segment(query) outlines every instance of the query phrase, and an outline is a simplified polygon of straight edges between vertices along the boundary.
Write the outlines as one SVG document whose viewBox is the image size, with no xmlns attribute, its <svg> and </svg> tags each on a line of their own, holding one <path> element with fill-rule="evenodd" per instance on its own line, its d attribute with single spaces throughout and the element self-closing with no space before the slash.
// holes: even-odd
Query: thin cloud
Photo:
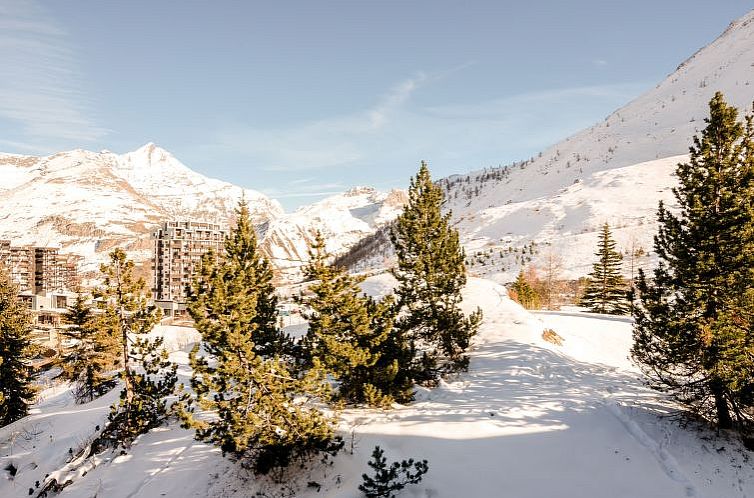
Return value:
<svg viewBox="0 0 754 498">
<path fill-rule="evenodd" d="M 382 96 L 374 107 L 358 113 L 314 121 L 284 129 L 255 128 L 242 126 L 222 131 L 217 137 L 217 142 L 206 148 L 229 149 L 250 159 L 267 171 L 292 171 L 340 167 L 352 164 L 364 158 L 364 151 L 361 143 L 370 137 L 378 137 L 393 125 L 394 117 L 406 105 L 412 94 L 429 78 L 423 72 L 397 84 Z"/>
<path fill-rule="evenodd" d="M 277 130 L 243 127 L 226 131 L 206 150 L 223 149 L 243 156 L 260 171 L 293 173 L 298 171 L 331 169 L 388 167 L 422 159 L 435 159 L 444 164 L 456 164 L 460 167 L 479 167 L 478 158 L 484 156 L 519 158 L 518 154 L 540 150 L 598 120 L 595 109 L 610 109 L 635 97 L 644 88 L 644 84 L 624 84 L 563 88 L 524 93 L 504 98 L 459 105 L 423 106 L 413 105 L 411 98 L 421 87 L 434 81 L 436 76 L 421 73 L 394 86 L 372 108 L 349 115 L 335 117 Z M 293 192 L 281 192 L 278 196 L 295 196 L 302 192 L 298 189 Z"/>
<path fill-rule="evenodd" d="M 4 76 L 0 81 L 0 119 L 14 123 L 20 131 L 17 135 L 22 139 L 16 141 L 38 150 L 54 150 L 55 146 L 62 141 L 76 142 L 93 142 L 106 134 L 107 130 L 98 125 L 91 115 L 92 102 L 84 90 L 78 70 L 78 61 L 66 33 L 37 2 L 20 0 L 0 0 L 0 58 L 3 62 Z"/>
</svg>

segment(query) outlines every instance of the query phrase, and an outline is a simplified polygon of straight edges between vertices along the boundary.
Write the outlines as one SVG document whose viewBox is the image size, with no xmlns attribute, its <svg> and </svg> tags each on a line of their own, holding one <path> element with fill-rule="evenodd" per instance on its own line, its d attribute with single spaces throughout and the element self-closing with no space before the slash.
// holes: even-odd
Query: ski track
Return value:
<svg viewBox="0 0 754 498">
<path fill-rule="evenodd" d="M 685 486 L 686 497 L 694 497 L 698 496 L 697 491 L 676 460 L 664 447 L 663 443 L 657 441 L 652 438 L 623 410 L 618 402 L 614 400 L 605 400 L 605 406 L 610 413 L 615 417 L 631 436 L 645 448 L 655 459 L 664 473 L 672 480 Z"/>
<path fill-rule="evenodd" d="M 160 468 L 146 478 L 142 480 L 137 489 L 127 495 L 127 498 L 131 498 L 138 497 L 144 488 L 150 484 L 155 478 L 169 469 L 173 463 L 179 459 L 193 444 L 193 440 L 191 440 L 174 455 Z"/>
</svg>

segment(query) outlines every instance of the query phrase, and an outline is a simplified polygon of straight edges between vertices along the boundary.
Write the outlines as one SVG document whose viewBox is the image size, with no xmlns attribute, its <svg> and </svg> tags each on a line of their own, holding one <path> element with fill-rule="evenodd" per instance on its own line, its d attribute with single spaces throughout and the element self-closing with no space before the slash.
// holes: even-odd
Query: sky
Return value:
<svg viewBox="0 0 754 498">
<path fill-rule="evenodd" d="M 153 141 L 199 173 L 263 192 L 280 201 L 288 211 L 359 184 L 383 189 L 405 187 L 421 161 L 426 159 L 435 178 L 524 159 L 590 125 L 658 83 L 691 54 L 714 39 L 732 21 L 752 8 L 743 0 L 582 0 L 494 1 L 402 0 L 202 1 L 0 0 L 0 151 L 40 155 L 78 148 L 125 153 Z"/>
</svg>

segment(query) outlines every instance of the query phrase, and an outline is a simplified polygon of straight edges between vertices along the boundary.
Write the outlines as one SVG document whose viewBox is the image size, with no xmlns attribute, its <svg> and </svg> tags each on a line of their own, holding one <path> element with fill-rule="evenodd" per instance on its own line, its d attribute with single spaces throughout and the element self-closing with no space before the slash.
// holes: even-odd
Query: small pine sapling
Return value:
<svg viewBox="0 0 754 498">
<path fill-rule="evenodd" d="M 388 466 L 384 451 L 377 445 L 372 452 L 372 459 L 367 463 L 374 471 L 374 476 L 362 475 L 363 482 L 358 488 L 368 498 L 391 498 L 408 485 L 419 483 L 428 471 L 428 460 L 416 461 L 411 459 L 394 462 Z"/>
</svg>

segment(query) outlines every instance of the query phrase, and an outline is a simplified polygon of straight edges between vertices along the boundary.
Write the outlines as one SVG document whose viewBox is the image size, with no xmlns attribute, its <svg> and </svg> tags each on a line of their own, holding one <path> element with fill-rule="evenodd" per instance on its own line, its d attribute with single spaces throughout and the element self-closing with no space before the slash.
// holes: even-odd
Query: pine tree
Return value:
<svg viewBox="0 0 754 498">
<path fill-rule="evenodd" d="M 340 399 L 353 403 L 367 403 L 372 405 L 387 406 L 394 401 L 409 401 L 413 396 L 413 385 L 409 372 L 412 353 L 401 331 L 393 327 L 394 316 L 391 297 L 379 302 L 362 294 L 359 285 L 364 279 L 349 275 L 345 269 L 327 263 L 331 256 L 326 252 L 324 238 L 318 231 L 310 249 L 310 261 L 304 272 L 305 277 L 313 282 L 308 289 L 311 296 L 301 301 L 312 311 L 308 314 L 309 328 L 303 345 L 309 356 L 317 361 L 339 381 L 338 394 Z"/>
<path fill-rule="evenodd" d="M 102 327 L 88 302 L 88 296 L 79 290 L 74 303 L 63 318 L 68 325 L 60 334 L 73 343 L 70 347 L 65 348 L 61 354 L 62 378 L 72 381 L 75 385 L 74 394 L 77 401 L 81 403 L 91 401 L 115 386 L 115 380 L 111 372 L 120 366 L 119 347 L 119 337 L 112 336 L 106 326 Z"/>
<path fill-rule="evenodd" d="M 539 307 L 540 303 L 540 297 L 536 290 L 529 282 L 524 270 L 521 270 L 511 288 L 515 295 L 513 296 L 517 302 L 521 304 L 526 309 L 535 309 Z"/>
<path fill-rule="evenodd" d="M 34 350 L 30 341 L 30 337 L 32 324 L 30 312 L 18 300 L 17 296 L 18 292 L 17 287 L 13 284 L 4 268 L 0 264 L 0 360 L 0 427 L 23 417 L 27 414 L 29 405 L 33 402 L 35 395 L 35 390 L 31 383 L 32 379 L 31 368 L 29 364 L 32 359 Z"/>
<path fill-rule="evenodd" d="M 605 223 L 602 228 L 595 255 L 599 259 L 593 265 L 593 270 L 590 274 L 587 287 L 581 301 L 581 305 L 587 307 L 593 312 L 607 314 L 626 314 L 629 309 L 628 293 L 622 276 L 620 272 L 622 260 L 622 255 L 616 249 L 616 244 L 611 235 L 609 224 Z"/>
<path fill-rule="evenodd" d="M 752 415 L 752 336 L 751 317 L 754 313 L 752 286 L 754 279 L 754 126 L 751 116 L 747 116 L 744 123 L 738 122 L 738 110 L 726 104 L 719 91 L 709 103 L 710 115 L 700 136 L 695 137 L 688 162 L 678 164 L 676 172 L 680 185 L 673 190 L 681 211 L 677 215 L 670 213 L 661 202 L 658 210 L 659 232 L 655 238 L 655 250 L 660 260 L 652 282 L 640 271 L 637 286 L 640 300 L 634 310 L 635 323 L 632 355 L 651 380 L 653 387 L 668 392 L 695 412 L 716 421 L 720 428 L 745 427 Z"/>
<path fill-rule="evenodd" d="M 388 466 L 384 451 L 377 445 L 372 452 L 372 459 L 367 463 L 374 471 L 374 477 L 362 473 L 363 482 L 358 486 L 367 498 L 391 498 L 410 484 L 418 484 L 429 469 L 427 460 L 416 461 L 412 459 L 393 462 Z"/>
<path fill-rule="evenodd" d="M 176 381 L 176 367 L 168 361 L 162 338 L 151 339 L 143 336 L 151 331 L 161 316 L 160 311 L 148 302 L 145 280 L 134 277 L 134 264 L 122 249 L 117 248 L 109 254 L 109 263 L 100 266 L 104 285 L 96 290 L 95 299 L 102 312 L 98 325 L 104 333 L 119 339 L 121 378 L 124 384 L 119 404 L 112 407 L 108 427 L 104 430 L 105 436 L 128 447 L 135 437 L 162 423 L 168 412 L 166 397 L 173 392 Z"/>
<path fill-rule="evenodd" d="M 275 299 L 269 262 L 260 254 L 246 204 L 242 201 L 237 212 L 237 224 L 226 241 L 224 258 L 217 258 L 212 253 L 204 257 L 200 268 L 195 276 L 187 307 L 202 338 L 202 353 L 197 344 L 190 356 L 194 395 L 184 397 L 182 416 L 185 426 L 195 428 L 197 439 L 211 442 L 227 453 L 250 460 L 253 468 L 261 474 L 288 466 L 291 462 L 319 452 L 334 453 L 342 447 L 342 441 L 334 436 L 334 419 L 324 415 L 317 409 L 317 401 L 329 397 L 329 386 L 321 369 L 311 369 L 300 376 L 293 371 L 291 363 L 279 355 L 287 349 L 287 338 L 275 328 Z M 216 413 L 216 417 L 209 420 L 196 418 L 192 415 L 197 407 Z"/>
<path fill-rule="evenodd" d="M 237 218 L 236 227 L 225 241 L 225 252 L 220 256 L 211 251 L 204 255 L 189 292 L 187 309 L 195 321 L 198 330 L 222 328 L 225 322 L 210 312 L 221 314 L 233 313 L 240 322 L 234 325 L 253 339 L 255 353 L 266 358 L 291 354 L 292 341 L 277 325 L 277 297 L 274 292 L 272 267 L 268 259 L 261 254 L 257 247 L 257 237 L 251 221 L 247 203 L 242 199 L 236 212 Z"/>
<path fill-rule="evenodd" d="M 441 214 L 443 195 L 442 188 L 432 182 L 427 164 L 422 162 L 418 174 L 411 180 L 408 203 L 391 230 L 391 240 L 395 248 L 398 264 L 393 273 L 399 284 L 396 292 L 398 297 L 397 308 L 403 312 L 396 325 L 412 337 L 420 354 L 417 377 L 433 380 L 440 371 L 465 370 L 468 365 L 467 351 L 472 337 L 476 333 L 482 318 L 481 309 L 466 318 L 459 308 L 462 287 L 466 284 L 465 254 L 460 244 L 458 232 L 450 226 L 451 213 Z"/>
</svg>

